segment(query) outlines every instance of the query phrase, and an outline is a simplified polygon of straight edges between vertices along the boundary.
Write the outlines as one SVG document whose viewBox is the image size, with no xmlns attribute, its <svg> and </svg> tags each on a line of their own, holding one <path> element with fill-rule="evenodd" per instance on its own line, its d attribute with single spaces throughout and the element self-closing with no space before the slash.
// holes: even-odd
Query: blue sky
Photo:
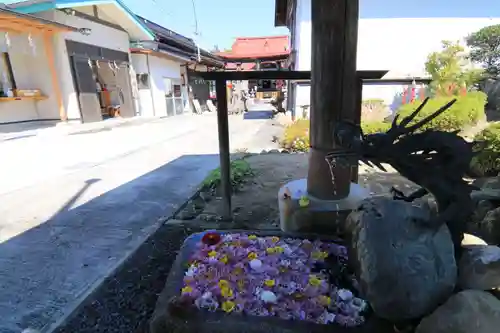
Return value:
<svg viewBox="0 0 500 333">
<path fill-rule="evenodd" d="M 256 36 L 288 34 L 287 28 L 274 28 L 274 0 L 194 0 L 198 19 L 198 29 L 201 33 L 200 46 L 211 49 L 214 45 L 218 45 L 221 49 L 230 47 L 235 37 L 242 36 Z M 397 17 L 500 17 L 500 2 L 493 0 L 383 0 L 360 0 L 360 14 L 361 18 Z M 170 29 L 189 37 L 192 37 L 195 28 L 192 4 L 191 0 L 123 0 L 127 5 L 135 12 Z"/>
</svg>

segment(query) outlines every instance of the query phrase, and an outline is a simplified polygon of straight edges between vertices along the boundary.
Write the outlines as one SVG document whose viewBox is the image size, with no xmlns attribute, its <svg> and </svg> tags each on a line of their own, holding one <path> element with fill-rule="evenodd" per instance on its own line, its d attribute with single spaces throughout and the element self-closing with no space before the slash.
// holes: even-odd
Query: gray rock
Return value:
<svg viewBox="0 0 500 333">
<path fill-rule="evenodd" d="M 417 318 L 429 313 L 450 296 L 455 286 L 457 275 L 457 269 L 454 257 L 454 249 L 448 229 L 444 224 L 436 233 L 427 224 L 431 215 L 429 210 L 412 204 L 383 197 L 372 197 L 363 201 L 358 209 L 351 213 L 346 222 L 346 229 L 350 237 L 350 254 L 353 266 L 360 281 L 363 295 L 370 303 L 375 313 L 380 317 L 394 321 Z"/>
<path fill-rule="evenodd" d="M 464 246 L 464 251 L 458 264 L 458 286 L 463 289 L 490 290 L 500 287 L 500 248 L 496 246 L 475 245 Z"/>
<path fill-rule="evenodd" d="M 490 200 L 480 200 L 477 204 L 472 217 L 472 222 L 476 223 L 480 222 L 484 219 L 488 212 L 496 208 Z"/>
<path fill-rule="evenodd" d="M 472 184 L 473 185 L 480 188 L 485 189 L 500 189 L 500 177 L 485 177 L 483 178 L 479 178 L 473 181 Z"/>
<path fill-rule="evenodd" d="M 279 153 L 281 152 L 277 149 L 272 149 L 267 152 L 269 153 Z"/>
<path fill-rule="evenodd" d="M 423 319 L 420 323 L 415 332 L 416 333 L 495 333 L 499 331 L 500 323 L 500 301 L 489 293 L 483 291 L 467 290 L 454 295 L 444 304 L 437 309 L 429 316 Z"/>
<path fill-rule="evenodd" d="M 473 224 L 470 228 L 472 233 L 478 236 L 483 239 L 489 244 L 496 245 L 500 244 L 500 208 L 496 208 L 489 211 L 481 221 Z"/>
</svg>

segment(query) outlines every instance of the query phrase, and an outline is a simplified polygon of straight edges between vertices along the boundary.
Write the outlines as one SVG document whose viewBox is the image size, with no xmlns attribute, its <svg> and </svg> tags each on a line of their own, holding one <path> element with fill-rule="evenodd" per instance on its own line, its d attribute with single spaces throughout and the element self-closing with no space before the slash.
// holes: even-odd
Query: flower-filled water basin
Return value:
<svg viewBox="0 0 500 333">
<path fill-rule="evenodd" d="M 367 302 L 354 296 L 350 290 L 336 285 L 335 278 L 332 274 L 332 263 L 346 262 L 347 252 L 344 246 L 331 242 L 305 240 L 296 238 L 262 237 L 256 235 L 240 233 L 226 234 L 208 232 L 203 235 L 192 254 L 184 277 L 180 298 L 186 303 L 206 311 L 219 311 L 254 316 L 273 316 L 288 320 L 301 320 L 324 324 L 334 323 L 350 327 L 361 325 L 365 320 L 363 314 L 367 307 Z"/>
</svg>

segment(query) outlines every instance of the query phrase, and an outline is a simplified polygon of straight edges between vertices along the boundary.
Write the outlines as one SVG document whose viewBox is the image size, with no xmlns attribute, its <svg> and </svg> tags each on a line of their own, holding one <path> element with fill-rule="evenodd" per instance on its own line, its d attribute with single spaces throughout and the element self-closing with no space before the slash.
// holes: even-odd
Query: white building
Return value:
<svg viewBox="0 0 500 333">
<path fill-rule="evenodd" d="M 388 74 L 383 78 L 403 78 L 422 77 L 426 76 L 424 65 L 429 53 L 440 50 L 442 40 L 463 41 L 464 37 L 484 27 L 500 23 L 500 18 L 400 18 L 366 19 L 359 19 L 358 31 L 357 70 L 387 70 Z M 288 26 L 291 34 L 292 66 L 293 70 L 311 70 L 311 0 L 276 0 L 276 26 Z M 379 98 L 384 100 L 387 105 L 392 105 L 396 102 L 395 97 L 402 92 L 405 86 L 397 85 L 365 85 L 363 89 L 363 99 Z M 290 107 L 300 110 L 300 106 L 310 104 L 310 83 L 292 84 L 292 101 Z"/>
<path fill-rule="evenodd" d="M 49 43 L 56 69 L 59 91 L 48 83 L 47 54 L 42 47 L 27 47 L 29 33 L 24 33 L 23 38 L 12 39 L 7 51 L 10 57 L 18 89 L 40 89 L 46 98 L 42 100 L 16 100 L 0 105 L 0 124 L 24 122 L 67 120 L 85 122 L 95 122 L 114 115 L 119 105 L 119 115 L 123 117 L 144 116 L 169 116 L 191 111 L 188 100 L 186 69 L 190 64 L 201 62 L 211 66 L 218 64 L 211 54 L 202 50 L 200 60 L 193 41 L 178 35 L 186 43 L 191 43 L 191 48 L 183 52 L 158 40 L 158 33 L 151 28 L 147 21 L 131 12 L 120 0 L 95 1 L 91 0 L 69 1 L 59 0 L 4 1 L 10 10 L 48 20 L 71 27 L 83 28 L 86 33 L 67 29 L 51 36 Z M 33 34 L 34 44 L 40 44 L 39 38 Z M 58 107 L 55 97 L 60 95 L 62 101 Z M 137 52 L 131 55 L 131 43 Z"/>
</svg>

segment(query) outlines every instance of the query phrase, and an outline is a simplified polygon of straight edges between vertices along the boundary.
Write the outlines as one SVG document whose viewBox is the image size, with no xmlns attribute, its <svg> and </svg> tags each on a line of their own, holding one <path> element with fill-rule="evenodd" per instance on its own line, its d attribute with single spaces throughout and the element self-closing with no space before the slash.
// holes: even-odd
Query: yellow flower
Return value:
<svg viewBox="0 0 500 333">
<path fill-rule="evenodd" d="M 250 240 L 256 240 L 257 238 L 257 236 L 255 235 L 249 235 L 248 238 Z"/>
<path fill-rule="evenodd" d="M 275 236 L 273 236 L 272 238 L 271 236 L 271 240 L 274 244 L 275 243 L 279 242 L 280 238 Z"/>
<path fill-rule="evenodd" d="M 215 257 L 217 254 L 217 252 L 213 250 L 209 252 L 208 255 L 210 257 Z"/>
<path fill-rule="evenodd" d="M 280 246 L 276 246 L 275 248 L 275 252 L 278 253 L 283 253 L 284 251 L 283 247 Z"/>
<path fill-rule="evenodd" d="M 220 280 L 218 283 L 218 285 L 221 290 L 224 289 L 229 288 L 230 286 L 229 282 L 226 280 Z"/>
<path fill-rule="evenodd" d="M 305 207 L 309 206 L 310 202 L 309 198 L 305 195 L 304 195 L 300 197 L 299 202 L 299 206 L 301 207 Z"/>
<path fill-rule="evenodd" d="M 220 262 L 225 263 L 223 264 L 227 264 L 228 260 L 228 256 L 226 255 L 224 255 L 224 256 L 220 258 Z"/>
<path fill-rule="evenodd" d="M 271 248 L 267 248 L 266 251 L 268 254 L 272 254 L 276 253 L 276 249 L 273 247 L 269 247 Z"/>
<path fill-rule="evenodd" d="M 324 295 L 320 295 L 318 298 L 319 303 L 324 306 L 329 306 L 331 303 L 331 298 L 327 296 Z"/>
<path fill-rule="evenodd" d="M 301 293 L 297 292 L 293 294 L 293 296 L 296 300 L 300 300 L 304 298 L 304 295 Z"/>
<path fill-rule="evenodd" d="M 192 287 L 188 286 L 186 286 L 182 288 L 182 292 L 183 294 L 186 293 L 191 293 L 193 291 Z"/>
<path fill-rule="evenodd" d="M 238 279 L 237 284 L 239 290 L 243 290 L 245 286 L 245 281 L 243 280 L 239 280 Z"/>
<path fill-rule="evenodd" d="M 251 260 L 253 260 L 257 258 L 257 254 L 254 252 L 250 252 L 248 255 L 248 259 Z"/>
<path fill-rule="evenodd" d="M 232 289 L 228 288 L 221 288 L 221 296 L 225 298 L 231 298 L 233 296 L 233 292 Z"/>
<path fill-rule="evenodd" d="M 235 307 L 235 303 L 231 301 L 226 301 L 222 303 L 222 310 L 226 312 L 227 313 L 229 313 L 233 311 Z"/>
<path fill-rule="evenodd" d="M 243 273 L 243 269 L 239 267 L 235 267 L 237 268 L 234 268 L 233 273 L 235 275 L 241 275 Z"/>
<path fill-rule="evenodd" d="M 309 284 L 312 286 L 319 286 L 321 284 L 322 280 L 318 278 L 318 277 L 314 275 L 310 275 L 309 280 Z"/>
<path fill-rule="evenodd" d="M 275 280 L 271 279 L 268 279 L 264 281 L 265 286 L 269 287 L 273 287 L 275 284 Z"/>
<path fill-rule="evenodd" d="M 327 258 L 329 254 L 328 252 L 324 251 L 316 251 L 311 254 L 312 258 L 316 260 L 322 260 Z"/>
</svg>

